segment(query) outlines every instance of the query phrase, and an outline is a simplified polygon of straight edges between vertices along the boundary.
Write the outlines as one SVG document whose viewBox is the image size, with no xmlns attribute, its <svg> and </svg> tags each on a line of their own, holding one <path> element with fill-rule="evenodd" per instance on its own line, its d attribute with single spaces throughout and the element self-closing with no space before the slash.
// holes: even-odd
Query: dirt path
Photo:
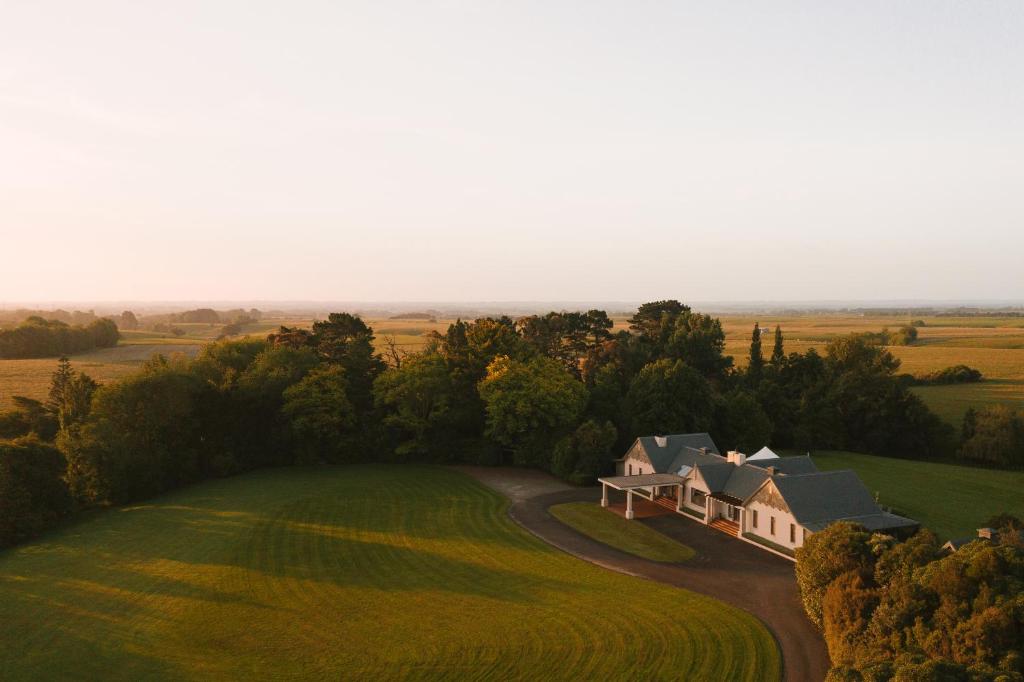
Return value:
<svg viewBox="0 0 1024 682">
<path fill-rule="evenodd" d="M 551 505 L 574 501 L 597 501 L 601 495 L 598 488 L 572 488 L 541 472 L 506 468 L 458 467 L 463 471 L 512 499 L 509 515 L 526 529 L 547 542 L 571 554 L 606 568 L 705 594 L 747 611 L 763 621 L 778 641 L 782 652 L 785 679 L 789 682 L 821 682 L 830 666 L 822 637 L 805 615 L 799 599 L 792 563 L 706 527 L 701 523 L 673 515 L 648 519 L 641 522 L 695 549 L 698 555 L 684 564 L 660 564 L 625 553 L 586 537 L 555 519 L 547 510 Z"/>
</svg>

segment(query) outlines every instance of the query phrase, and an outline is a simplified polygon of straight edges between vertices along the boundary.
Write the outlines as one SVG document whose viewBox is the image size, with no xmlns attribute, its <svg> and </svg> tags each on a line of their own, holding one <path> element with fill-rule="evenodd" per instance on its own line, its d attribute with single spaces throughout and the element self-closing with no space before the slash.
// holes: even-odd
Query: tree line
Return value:
<svg viewBox="0 0 1024 682">
<path fill-rule="evenodd" d="M 796 551 L 798 584 L 808 617 L 822 630 L 833 667 L 826 678 L 827 682 L 1016 682 L 1024 681 L 1024 546 L 1021 520 L 1004 513 L 985 523 L 997 532 L 992 540 L 974 540 L 954 552 L 943 551 L 936 536 L 925 528 L 903 543 L 848 522 L 837 523 L 812 536 Z"/>
<path fill-rule="evenodd" d="M 73 326 L 58 320 L 49 320 L 33 315 L 14 328 L 0 330 L 0 358 L 7 359 L 58 357 L 62 355 L 78 353 L 98 348 L 115 347 L 120 336 L 116 322 L 103 318 L 95 320 L 86 325 L 77 325 Z"/>
<path fill-rule="evenodd" d="M 832 340 L 823 352 L 785 353 L 783 331 L 776 327 L 770 354 L 763 350 L 759 326 L 754 325 L 747 368 L 738 369 L 724 352 L 725 337 L 720 321 L 672 299 L 643 304 L 629 320 L 629 329 L 616 330 L 605 311 L 557 312 L 520 318 L 490 317 L 452 323 L 444 333 L 433 334 L 419 353 L 392 352 L 388 361 L 376 350 L 373 330 L 357 316 L 337 312 L 305 329 L 282 327 L 264 339 L 221 340 L 206 346 L 195 359 L 154 357 L 135 374 L 100 387 L 62 361 L 48 402 L 17 398 L 14 409 L 0 415 L 0 437 L 21 438 L 17 447 L 55 447 L 67 463 L 61 478 L 76 506 L 131 502 L 208 477 L 225 476 L 260 467 L 317 462 L 338 463 L 369 461 L 510 464 L 541 468 L 576 484 L 613 471 L 613 461 L 637 435 L 709 431 L 721 446 L 749 452 L 769 443 L 774 447 L 839 448 L 907 457 L 945 457 L 957 449 L 954 434 L 899 380 L 897 359 L 868 337 L 852 336 Z"/>
</svg>

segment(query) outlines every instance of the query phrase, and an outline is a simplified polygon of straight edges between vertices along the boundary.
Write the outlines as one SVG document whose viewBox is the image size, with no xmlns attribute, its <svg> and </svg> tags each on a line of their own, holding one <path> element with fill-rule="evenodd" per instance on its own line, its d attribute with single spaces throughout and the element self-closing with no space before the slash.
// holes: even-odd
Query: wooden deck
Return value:
<svg viewBox="0 0 1024 682">
<path fill-rule="evenodd" d="M 739 534 L 739 525 L 736 523 L 723 518 L 715 518 L 710 522 L 709 526 L 715 529 L 737 538 Z"/>
</svg>

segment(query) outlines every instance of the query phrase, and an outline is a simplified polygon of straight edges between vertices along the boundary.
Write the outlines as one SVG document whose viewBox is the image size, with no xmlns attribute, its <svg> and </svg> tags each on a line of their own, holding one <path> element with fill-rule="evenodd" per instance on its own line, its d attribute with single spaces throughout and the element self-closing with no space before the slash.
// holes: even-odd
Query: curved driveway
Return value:
<svg viewBox="0 0 1024 682">
<path fill-rule="evenodd" d="M 778 641 L 782 654 L 785 680 L 792 682 L 821 682 L 827 673 L 829 661 L 823 639 L 804 613 L 799 597 L 792 563 L 741 541 L 674 514 L 639 521 L 694 549 L 698 555 L 683 564 L 657 563 L 625 553 L 583 535 L 555 519 L 547 510 L 551 505 L 574 501 L 596 501 L 601 497 L 599 488 L 570 488 L 537 472 L 477 467 L 457 467 L 512 499 L 509 515 L 522 526 L 543 540 L 571 554 L 609 569 L 705 594 L 745 610 L 761 619 Z"/>
</svg>

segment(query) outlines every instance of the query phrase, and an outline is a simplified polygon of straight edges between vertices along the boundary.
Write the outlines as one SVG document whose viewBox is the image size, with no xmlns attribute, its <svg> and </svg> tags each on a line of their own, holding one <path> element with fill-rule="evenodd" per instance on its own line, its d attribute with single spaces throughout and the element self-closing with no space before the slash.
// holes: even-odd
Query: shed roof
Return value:
<svg viewBox="0 0 1024 682">
<path fill-rule="evenodd" d="M 624 490 L 647 487 L 665 485 L 675 485 L 682 484 L 684 479 L 680 476 L 672 474 L 660 473 L 648 474 L 625 476 L 619 476 L 599 478 L 598 481 L 606 484 L 620 490 Z"/>
</svg>

